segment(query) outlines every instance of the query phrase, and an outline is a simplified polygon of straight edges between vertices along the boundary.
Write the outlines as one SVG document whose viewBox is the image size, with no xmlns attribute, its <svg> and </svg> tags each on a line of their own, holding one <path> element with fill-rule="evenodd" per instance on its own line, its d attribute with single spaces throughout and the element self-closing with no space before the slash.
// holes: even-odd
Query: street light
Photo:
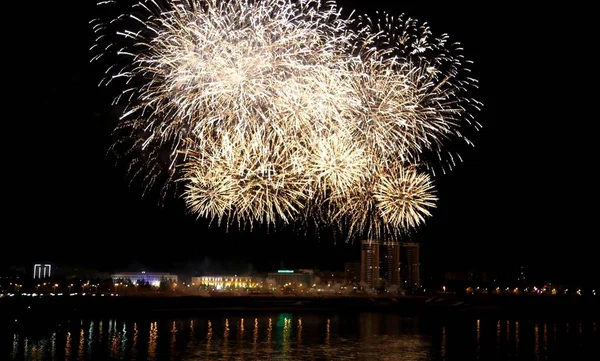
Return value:
<svg viewBox="0 0 600 361">
<path fill-rule="evenodd" d="M 53 289 L 54 289 L 54 293 L 56 293 L 56 289 L 58 286 L 58 284 L 54 284 Z"/>
</svg>

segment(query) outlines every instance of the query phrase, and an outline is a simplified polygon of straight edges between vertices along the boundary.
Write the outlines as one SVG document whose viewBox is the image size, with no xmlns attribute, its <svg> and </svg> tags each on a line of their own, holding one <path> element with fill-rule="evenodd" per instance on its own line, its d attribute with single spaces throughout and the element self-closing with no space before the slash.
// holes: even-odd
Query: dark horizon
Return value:
<svg viewBox="0 0 600 361">
<path fill-rule="evenodd" d="M 525 264 L 548 274 L 548 279 L 593 280 L 597 270 L 592 214 L 596 207 L 594 177 L 586 177 L 592 153 L 583 148 L 589 143 L 581 137 L 586 128 L 577 124 L 594 116 L 586 104 L 591 96 L 584 92 L 586 65 L 580 62 L 591 49 L 585 46 L 585 16 L 569 9 L 546 9 L 503 6 L 432 5 L 413 0 L 392 4 L 382 0 L 363 2 L 346 0 L 337 2 L 360 13 L 380 9 L 426 21 L 435 33 L 448 33 L 452 40 L 463 43 L 467 59 L 473 60 L 473 77 L 479 80 L 479 91 L 472 95 L 484 104 L 483 111 L 474 115 L 484 128 L 470 137 L 476 147 L 461 149 L 462 162 L 450 173 L 436 178 L 439 202 L 430 219 L 408 239 L 421 243 L 421 261 L 424 274 L 470 269 L 507 270 Z M 157 269 L 177 263 L 200 262 L 206 258 L 219 262 L 250 263 L 258 269 L 278 267 L 282 260 L 290 269 L 315 265 L 324 269 L 339 269 L 345 261 L 360 258 L 358 247 L 325 235 L 318 239 L 291 231 L 224 232 L 186 213 L 181 199 L 170 199 L 162 208 L 154 195 L 142 200 L 139 185 L 129 187 L 125 172 L 107 152 L 112 141 L 111 132 L 117 121 L 110 104 L 113 93 L 97 86 L 102 70 L 89 63 L 93 35 L 88 21 L 94 17 L 92 1 L 82 2 L 70 8 L 67 4 L 42 4 L 26 22 L 26 29 L 11 36 L 5 48 L 11 48 L 8 74 L 10 94 L 7 102 L 16 114 L 5 134 L 19 138 L 19 146 L 5 150 L 8 160 L 5 191 L 8 195 L 4 245 L 0 265 L 25 264 L 46 260 L 50 262 L 124 266 L 134 261 Z"/>
</svg>

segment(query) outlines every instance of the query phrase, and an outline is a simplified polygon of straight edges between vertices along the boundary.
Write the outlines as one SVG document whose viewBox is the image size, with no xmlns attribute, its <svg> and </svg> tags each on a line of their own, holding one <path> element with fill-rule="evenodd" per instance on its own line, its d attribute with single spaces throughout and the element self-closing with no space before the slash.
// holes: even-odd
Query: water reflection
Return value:
<svg viewBox="0 0 600 361">
<path fill-rule="evenodd" d="M 137 359 L 137 351 L 138 335 L 139 331 L 138 328 L 137 323 L 134 323 L 133 326 L 133 331 L 131 349 L 131 359 L 133 360 Z"/>
<path fill-rule="evenodd" d="M 548 349 L 548 330 L 547 325 L 548 324 L 544 323 L 543 334 L 543 347 L 544 353 L 546 353 Z"/>
<path fill-rule="evenodd" d="M 284 317 L 284 321 L 282 333 L 282 341 L 281 352 L 283 356 L 287 356 L 290 351 L 290 347 L 291 325 L 291 318 Z"/>
<path fill-rule="evenodd" d="M 17 355 L 19 346 L 19 338 L 18 334 L 14 334 L 13 337 L 12 353 L 11 354 L 12 358 L 15 359 Z"/>
<path fill-rule="evenodd" d="M 302 342 L 302 319 L 300 318 L 298 319 L 297 334 L 297 342 L 298 346 L 301 346 Z"/>
<path fill-rule="evenodd" d="M 497 322 L 496 331 L 496 343 L 497 349 L 499 352 L 501 345 L 501 321 L 499 321 Z"/>
<path fill-rule="evenodd" d="M 109 355 L 112 358 L 119 358 L 121 355 L 121 351 L 122 331 L 117 331 L 117 324 L 116 320 L 109 320 L 109 338 L 110 342 Z"/>
<path fill-rule="evenodd" d="M 86 346 L 86 353 L 88 356 L 91 355 L 92 351 L 92 347 L 94 338 L 94 329 L 95 323 L 94 321 L 90 321 L 90 324 L 88 328 L 88 334 Z"/>
<path fill-rule="evenodd" d="M 272 324 L 272 320 L 270 317 L 268 320 L 267 335 L 266 346 L 266 350 L 265 350 L 267 354 L 271 354 L 272 352 L 272 333 L 273 329 Z"/>
<path fill-rule="evenodd" d="M 170 346 L 169 348 L 172 355 L 173 355 L 177 354 L 176 341 L 177 333 L 178 331 L 177 326 L 175 320 L 174 322 L 173 320 L 172 325 L 170 332 L 171 332 Z"/>
<path fill-rule="evenodd" d="M 229 344 L 229 319 L 225 319 L 225 325 L 223 334 L 222 347 L 222 359 L 228 359 L 229 355 L 229 348 L 228 350 Z"/>
<path fill-rule="evenodd" d="M 539 332 L 539 328 L 538 324 L 535 324 L 534 331 L 534 347 L 535 359 L 538 360 L 540 359 L 540 353 L 539 336 L 540 338 Z"/>
<path fill-rule="evenodd" d="M 156 354 L 158 331 L 157 322 L 154 322 L 150 324 L 150 326 L 147 355 L 149 360 L 153 360 L 157 359 Z"/>
<path fill-rule="evenodd" d="M 446 327 L 442 327 L 442 332 L 441 351 L 441 355 L 443 360 L 445 360 L 447 352 L 446 347 L 447 347 L 446 342 Z"/>
<path fill-rule="evenodd" d="M 476 352 L 477 358 L 479 358 L 481 349 L 481 320 L 479 319 L 477 319 L 476 324 L 476 346 L 477 344 Z"/>
<path fill-rule="evenodd" d="M 37 350 L 38 348 L 35 343 L 32 343 L 31 348 L 30 354 L 31 356 L 34 360 L 37 359 Z"/>
<path fill-rule="evenodd" d="M 383 360 L 394 361 L 498 359 L 539 360 L 574 359 L 580 359 L 576 355 L 595 352 L 594 340 L 598 336 L 595 322 L 551 323 L 527 321 L 481 319 L 469 321 L 455 322 L 436 320 L 425 321 L 396 314 L 370 313 L 343 315 L 304 314 L 300 315 L 284 313 L 267 316 L 253 316 L 209 319 L 168 319 L 131 321 L 115 319 L 105 320 L 106 328 L 101 320 L 78 321 L 49 329 L 46 336 L 39 333 L 2 333 L 1 337 L 11 337 L 2 343 L 12 347 L 12 352 L 8 353 L 9 360 L 98 360 L 102 359 L 179 361 L 198 360 L 361 360 L 366 361 Z"/>
<path fill-rule="evenodd" d="M 78 359 L 83 359 L 84 355 L 85 347 L 86 343 L 85 338 L 85 334 L 83 329 L 81 329 L 80 332 L 79 342 Z"/>
<path fill-rule="evenodd" d="M 327 319 L 326 332 L 325 341 L 325 345 L 330 346 L 330 336 L 331 332 L 330 327 L 330 319 Z"/>
<path fill-rule="evenodd" d="M 520 334 L 519 326 L 519 322 L 517 320 L 515 323 L 515 353 L 518 357 L 519 352 Z"/>
<path fill-rule="evenodd" d="M 54 332 L 51 337 L 50 340 L 50 353 L 51 355 L 55 355 L 56 351 L 56 332 Z"/>
<path fill-rule="evenodd" d="M 65 359 L 67 359 L 70 357 L 71 347 L 71 334 L 72 333 L 68 332 L 67 333 L 65 344 Z M 25 350 L 27 350 L 28 349 L 27 344 L 27 339 L 25 339 Z"/>
<path fill-rule="evenodd" d="M 208 324 L 207 339 L 206 346 L 207 350 L 210 349 L 213 334 L 212 327 L 212 323 L 209 319 Z"/>
<path fill-rule="evenodd" d="M 258 318 L 255 318 L 254 322 L 253 337 L 253 341 L 252 343 L 253 347 L 253 353 L 255 354 L 257 353 L 258 345 Z"/>
</svg>

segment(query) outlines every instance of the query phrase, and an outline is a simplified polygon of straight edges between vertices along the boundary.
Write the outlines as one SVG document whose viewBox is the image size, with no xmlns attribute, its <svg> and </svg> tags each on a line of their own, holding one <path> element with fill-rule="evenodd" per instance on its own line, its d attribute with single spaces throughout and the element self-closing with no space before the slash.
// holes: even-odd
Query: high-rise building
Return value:
<svg viewBox="0 0 600 361">
<path fill-rule="evenodd" d="M 407 290 L 413 290 L 421 287 L 420 277 L 419 243 L 400 242 L 381 242 L 366 240 L 361 242 L 361 256 L 360 281 L 366 284 L 371 288 L 378 288 L 380 277 L 384 279 L 388 285 L 397 285 L 402 287 Z"/>
<path fill-rule="evenodd" d="M 379 287 L 380 257 L 380 243 L 375 241 L 365 240 L 361 244 L 361 276 L 360 278 L 361 282 L 367 285 L 371 288 L 375 288 Z"/>
<path fill-rule="evenodd" d="M 36 279 L 47 278 L 51 277 L 51 273 L 52 267 L 50 264 L 35 264 L 33 270 L 33 278 Z"/>
<path fill-rule="evenodd" d="M 383 278 L 387 281 L 388 285 L 400 285 L 400 244 L 397 242 L 384 242 L 383 245 L 384 254 L 383 265 Z"/>
<path fill-rule="evenodd" d="M 406 290 L 413 290 L 419 288 L 421 284 L 420 281 L 420 272 L 419 249 L 419 243 L 400 243 L 400 280 Z"/>
</svg>

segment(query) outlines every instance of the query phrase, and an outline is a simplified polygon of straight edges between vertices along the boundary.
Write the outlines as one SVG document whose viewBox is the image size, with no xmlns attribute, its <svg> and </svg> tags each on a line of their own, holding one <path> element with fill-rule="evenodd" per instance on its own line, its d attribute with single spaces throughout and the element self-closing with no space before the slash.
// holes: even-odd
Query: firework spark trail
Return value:
<svg viewBox="0 0 600 361">
<path fill-rule="evenodd" d="M 413 19 L 402 17 L 393 17 L 385 14 L 374 22 L 370 17 L 359 16 L 357 20 L 359 32 L 356 48 L 361 49 L 362 62 L 358 72 L 369 75 L 359 78 L 356 88 L 368 111 L 358 115 L 367 117 L 359 121 L 360 128 L 367 136 L 378 137 L 371 140 L 383 154 L 391 152 L 394 157 L 400 156 L 404 162 L 421 162 L 423 152 L 441 153 L 445 141 L 451 138 L 464 138 L 460 130 L 466 122 L 476 128 L 480 125 L 474 121 L 470 112 L 478 109 L 479 103 L 468 96 L 468 90 L 476 88 L 477 82 L 469 76 L 470 71 L 459 44 L 450 42 L 446 34 L 435 38 L 428 26 Z"/>
<path fill-rule="evenodd" d="M 119 128 L 127 131 L 142 167 L 133 168 L 151 185 L 156 178 L 154 170 L 167 169 L 170 185 L 174 179 L 184 184 L 183 195 L 190 211 L 200 217 L 241 225 L 291 223 L 308 220 L 345 229 L 349 237 L 359 235 L 379 239 L 392 238 L 423 223 L 436 203 L 431 178 L 416 167 L 431 153 L 441 156 L 446 140 L 464 137 L 460 130 L 465 124 L 478 128 L 470 113 L 481 105 L 466 95 L 477 83 L 470 78 L 459 45 L 450 43 L 447 36 L 435 37 L 427 25 L 412 19 L 384 16 L 374 21 L 367 17 L 344 18 L 335 3 L 316 0 L 198 0 L 148 1 L 137 2 L 132 11 L 107 23 L 94 22 L 93 29 L 98 35 L 95 61 L 110 57 L 110 52 L 125 61 L 110 65 L 104 85 L 124 80 L 124 88 L 116 101 L 127 104 Z"/>
</svg>

